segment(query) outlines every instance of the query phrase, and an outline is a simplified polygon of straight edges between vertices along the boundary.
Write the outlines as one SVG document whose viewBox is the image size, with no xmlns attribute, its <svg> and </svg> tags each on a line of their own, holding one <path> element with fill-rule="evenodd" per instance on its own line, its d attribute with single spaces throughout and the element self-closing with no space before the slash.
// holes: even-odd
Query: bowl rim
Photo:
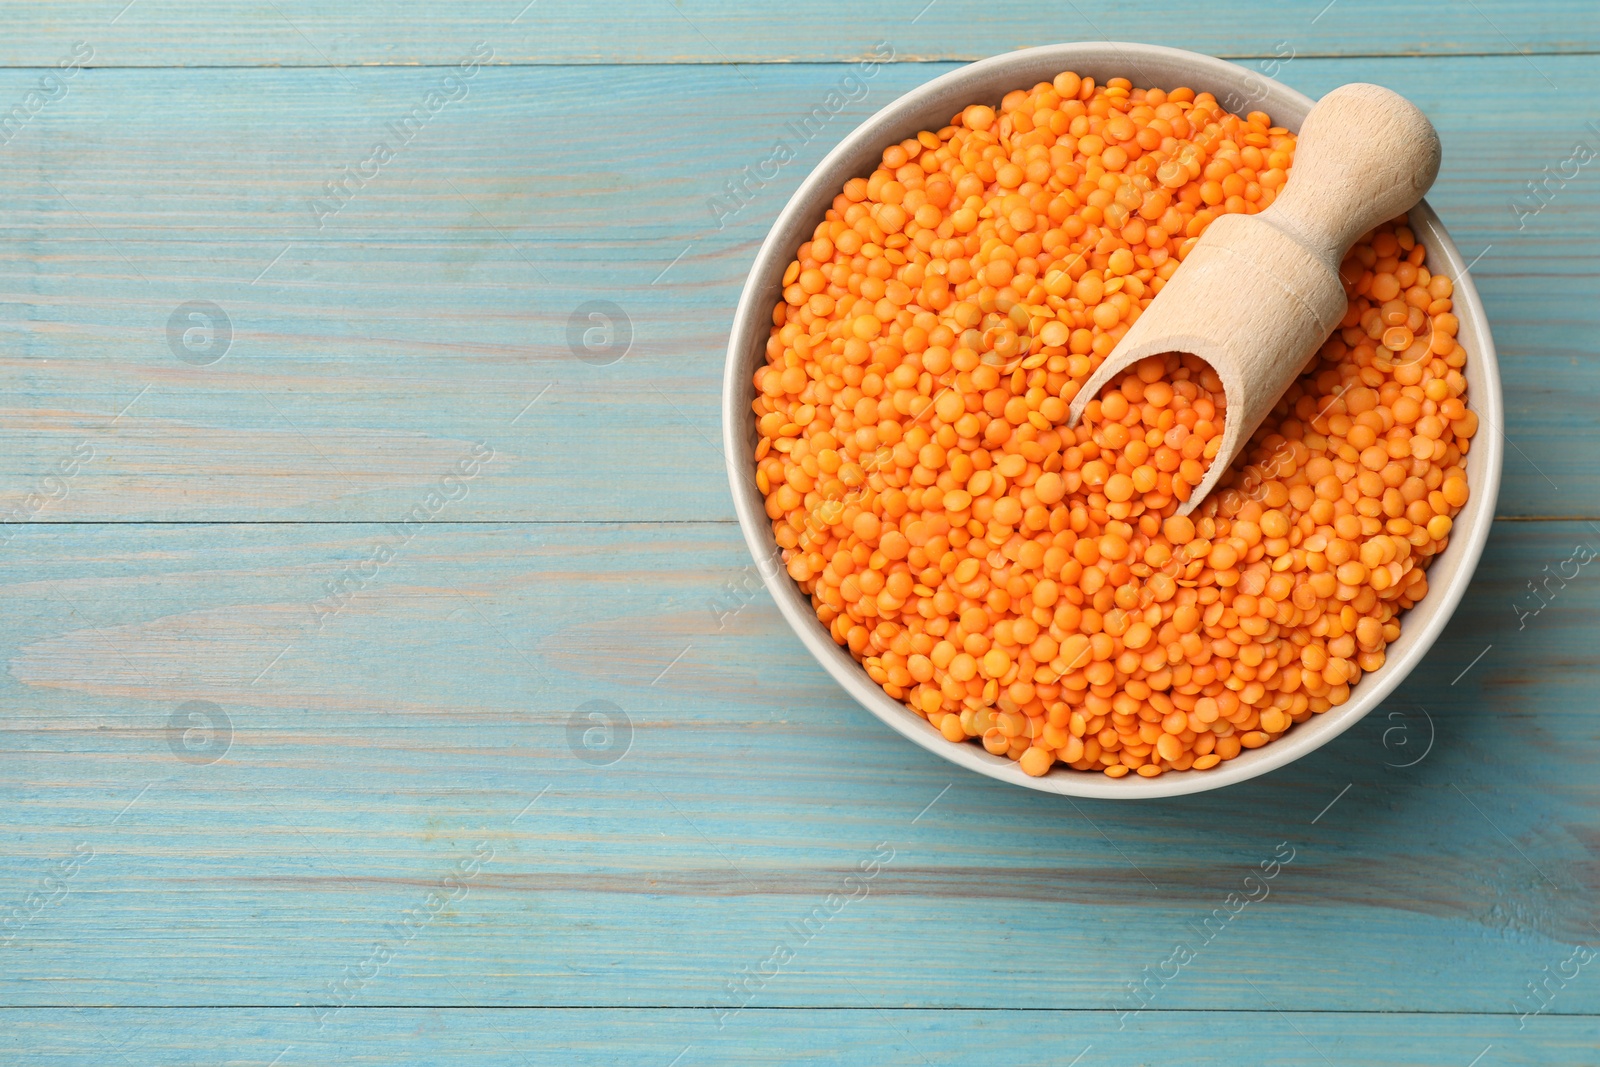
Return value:
<svg viewBox="0 0 1600 1067">
<path fill-rule="evenodd" d="M 1296 130 L 1314 101 L 1270 77 L 1215 57 L 1168 47 L 1126 42 L 1069 42 L 1022 49 L 961 66 L 904 93 L 857 126 L 810 171 L 774 220 L 750 268 L 735 312 L 725 363 L 722 404 L 723 450 L 740 527 L 768 590 L 791 628 L 824 669 L 859 703 L 903 737 L 946 760 L 999 781 L 1049 794 L 1102 799 L 1145 799 L 1193 794 L 1236 784 L 1280 768 L 1331 741 L 1379 706 L 1424 658 L 1453 615 L 1469 585 L 1492 526 L 1503 461 L 1503 403 L 1496 355 L 1484 307 L 1461 255 L 1426 199 L 1410 212 L 1411 227 L 1427 245 L 1430 269 L 1454 279 L 1454 307 L 1468 351 L 1468 396 L 1482 428 L 1467 457 L 1472 496 L 1457 517 L 1451 543 L 1429 565 L 1430 590 L 1424 600 L 1404 614 L 1410 621 L 1382 667 L 1361 679 L 1346 704 L 1326 710 L 1267 745 L 1204 771 L 1168 772 L 1151 779 L 1129 774 L 1119 779 L 1057 767 L 1038 779 L 1024 774 L 1017 763 L 968 743 L 952 744 L 922 718 L 883 691 L 849 653 L 836 644 L 783 566 L 754 476 L 753 371 L 761 359 L 782 274 L 800 241 L 793 239 L 819 222 L 843 180 L 868 172 L 882 147 L 922 129 L 941 129 L 966 103 L 996 102 L 1006 90 L 1029 87 L 1066 69 L 1098 78 L 1139 75 L 1145 84 L 1213 92 L 1248 91 L 1250 107 L 1270 113 L 1274 122 Z M 1138 60 L 1158 70 L 1156 77 L 1145 75 Z"/>
</svg>

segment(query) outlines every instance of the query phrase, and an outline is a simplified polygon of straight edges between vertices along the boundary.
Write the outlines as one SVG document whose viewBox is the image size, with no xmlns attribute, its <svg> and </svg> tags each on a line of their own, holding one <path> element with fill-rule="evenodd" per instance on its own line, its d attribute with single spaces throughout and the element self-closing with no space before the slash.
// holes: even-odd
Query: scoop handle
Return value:
<svg viewBox="0 0 1600 1067">
<path fill-rule="evenodd" d="M 1382 86 L 1353 82 L 1330 91 L 1313 106 L 1299 130 L 1293 166 L 1283 191 L 1259 218 L 1289 233 L 1335 270 L 1360 235 L 1414 207 L 1432 184 L 1440 168 L 1441 148 L 1437 133 L 1423 112 L 1403 96 Z"/>
</svg>

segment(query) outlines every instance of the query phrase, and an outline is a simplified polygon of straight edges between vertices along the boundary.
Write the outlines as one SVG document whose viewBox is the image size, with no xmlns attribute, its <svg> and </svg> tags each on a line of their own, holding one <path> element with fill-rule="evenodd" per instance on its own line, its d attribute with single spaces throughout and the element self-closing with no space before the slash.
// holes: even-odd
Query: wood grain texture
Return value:
<svg viewBox="0 0 1600 1067">
<path fill-rule="evenodd" d="M 866 89 L 736 214 L 707 206 L 742 170 L 767 158 L 773 138 L 842 77 L 830 66 L 769 66 L 747 73 L 700 67 L 613 68 L 597 96 L 591 69 L 484 70 L 321 228 L 310 207 L 331 180 L 368 159 L 373 139 L 442 82 L 439 70 L 86 71 L 0 151 L 5 210 L 0 219 L 0 298 L 10 339 L 0 365 L 15 385 L 0 413 L 0 477 L 14 507 L 82 441 L 95 453 L 45 514 L 71 520 L 396 520 L 473 440 L 492 443 L 497 460 L 449 519 L 614 520 L 731 518 L 717 430 L 717 398 L 728 324 L 747 264 L 790 189 L 852 122 L 945 67 L 886 65 Z M 1503 361 L 1510 442 L 1500 510 L 1507 515 L 1596 515 L 1600 476 L 1587 443 L 1599 413 L 1600 182 L 1584 169 L 1532 217 L 1513 214 L 1511 199 L 1585 137 L 1600 147 L 1582 102 L 1600 94 L 1600 67 L 1586 57 L 1541 57 L 1539 64 L 1567 90 L 1555 97 L 1521 56 L 1293 61 L 1281 76 L 1313 95 L 1355 78 L 1379 81 L 1413 98 L 1438 124 L 1447 154 L 1431 200 L 1475 267 Z M 231 348 L 210 366 L 179 361 L 168 341 L 168 319 L 194 299 L 220 304 L 231 323 Z M 607 366 L 575 359 L 568 330 L 582 304 L 610 299 L 631 325 L 632 349 Z M 24 96 L 34 74 L 0 73 L 0 100 Z M 205 100 L 204 120 L 192 132 L 174 120 L 185 99 Z M 648 123 L 617 123 L 617 114 L 650 115 Z"/>
<path fill-rule="evenodd" d="M 738 530 L 728 525 L 427 526 L 317 632 L 308 606 L 328 577 L 368 556 L 387 528 L 359 526 L 35 526 L 17 534 L 0 560 L 6 598 L 3 795 L 13 798 L 1 843 L 6 901 L 23 898 L 81 844 L 94 854 L 5 947 L 4 1004 L 315 1005 L 479 846 L 493 851 L 466 889 L 350 996 L 352 1005 L 707 1006 L 886 842 L 893 859 L 752 1001 L 757 1006 L 852 1006 L 841 975 L 881 1004 L 908 1007 L 1115 1009 L 1132 1005 L 1125 987 L 1188 941 L 1198 957 L 1153 998 L 1159 1009 L 1259 1009 L 1261 988 L 1281 1010 L 1511 1012 L 1528 982 L 1595 942 L 1600 738 L 1591 708 L 1597 653 L 1586 625 L 1600 607 L 1593 563 L 1531 618 L 1512 609 L 1527 582 L 1600 538 L 1586 523 L 1503 523 L 1461 611 L 1429 659 L 1379 712 L 1320 752 L 1253 783 L 1164 804 L 1071 803 L 968 776 L 902 741 L 844 698 L 786 629 L 764 592 L 730 594 L 749 572 Z M 1295 854 L 1260 899 L 1205 942 L 1205 921 L 1283 844 Z M 172 717 L 191 700 L 215 702 L 230 726 L 184 738 Z M 1553 1001 L 1553 1013 L 1600 1011 L 1600 983 L 1576 980 Z M 605 701 L 615 732 L 584 737 L 592 701 Z"/>
<path fill-rule="evenodd" d="M 1329 1063 L 1380 1063 L 1388 1067 L 1464 1066 L 1488 1048 L 1480 1063 L 1519 1066 L 1585 1063 L 1600 1035 L 1592 1018 L 1540 1018 L 1519 1034 L 1504 1017 L 1489 1015 L 1373 1015 L 1276 1013 L 1265 1010 L 1222 1013 L 1169 1012 L 1142 1016 L 1120 1031 L 1112 1013 L 984 1011 L 946 1012 L 867 1007 L 869 995 L 857 1010 L 749 1010 L 719 1031 L 709 1013 L 668 1009 L 494 1011 L 403 1008 L 352 1012 L 320 1032 L 298 1009 L 6 1011 L 0 1045 L 16 1067 L 54 1067 L 65 1062 L 159 1063 L 167 1067 L 213 1067 L 218 1063 L 289 1066 L 321 1063 L 466 1067 L 649 1067 L 769 1064 L 826 1064 L 847 1067 L 932 1063 L 1003 1067 L 1065 1065 L 1081 1053 L 1080 1064 L 1134 1067 L 1169 1061 L 1177 1048 L 1185 1066 L 1234 1067 L 1243 1062 L 1271 1063 L 1277 1067 L 1325 1067 Z M 1260 1059 L 1242 1060 L 1241 1049 Z"/>
<path fill-rule="evenodd" d="M 1591 165 L 1528 190 L 1600 137 L 1600 32 L 1589 0 L 1217 5 L 908 3 L 790 7 L 640 0 L 605 11 L 563 0 L 428 4 L 0 2 L 0 374 L 0 592 L 0 1058 L 8 1064 L 879 1064 L 1236 1064 L 1579 1064 L 1600 1044 L 1600 980 L 1590 963 L 1533 1016 L 1529 991 L 1600 941 L 1600 730 L 1594 717 L 1599 563 L 1600 493 L 1592 430 L 1600 416 L 1600 184 Z M 1225 792 L 1137 806 L 1061 801 L 970 777 L 900 740 L 844 698 L 780 621 L 731 522 L 715 414 L 727 325 L 750 258 L 791 189 L 852 124 L 950 63 L 886 64 L 773 178 L 713 207 L 881 39 L 903 60 L 965 60 L 1040 41 L 1110 36 L 1234 55 L 1314 96 L 1352 79 L 1383 83 L 1416 100 L 1442 133 L 1445 165 L 1430 198 L 1470 260 L 1500 347 L 1508 411 L 1504 516 L 1597 521 L 1501 521 L 1469 595 L 1429 659 L 1378 713 L 1309 759 Z M 608 365 L 576 359 L 568 334 L 581 304 L 617 303 L 633 344 Z M 169 341 L 169 318 L 190 300 L 221 306 L 233 337 L 216 363 Z M 404 145 L 334 213 L 326 190 L 390 136 Z M 443 80 L 481 41 L 486 65 L 460 90 Z M 407 135 L 394 130 L 432 92 L 455 96 Z M 1281 847 L 1295 850 L 1253 903 L 1255 880 Z M 88 69 L 56 84 L 45 74 L 85 50 Z M 797 951 L 766 974 L 780 940 Z"/>
<path fill-rule="evenodd" d="M 82 0 L 47 5 L 9 0 L 0 9 L 8 33 L 0 48 L 0 65 L 35 66 L 53 64 L 76 38 L 94 42 L 98 64 L 121 66 L 252 66 L 404 65 L 453 63 L 480 40 L 492 41 L 502 62 L 532 64 L 696 63 L 701 64 L 839 61 L 860 58 L 877 39 L 891 40 L 901 56 L 923 60 L 970 60 L 1033 44 L 1078 40 L 1142 41 L 1179 46 L 1226 57 L 1272 55 L 1281 41 L 1293 41 L 1302 54 L 1356 55 L 1591 52 L 1596 48 L 1592 6 L 1585 0 L 1483 0 L 1447 12 L 1421 1 L 1341 0 L 1336 4 L 1267 4 L 1230 0 L 1201 13 L 1153 0 L 1111 4 L 1025 2 L 989 5 L 968 0 L 895 0 L 870 6 L 830 0 L 800 9 L 720 0 L 644 0 L 611 9 L 571 0 L 469 0 L 440 5 L 404 0 L 337 5 L 311 0 L 227 0 L 199 5 L 179 0 Z"/>
</svg>

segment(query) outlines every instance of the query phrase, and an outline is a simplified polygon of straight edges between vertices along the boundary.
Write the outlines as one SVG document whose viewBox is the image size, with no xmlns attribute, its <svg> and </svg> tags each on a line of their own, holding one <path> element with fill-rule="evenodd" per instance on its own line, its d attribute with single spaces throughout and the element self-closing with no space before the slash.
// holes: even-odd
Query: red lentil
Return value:
<svg viewBox="0 0 1600 1067">
<path fill-rule="evenodd" d="M 1360 240 L 1341 268 L 1350 304 L 1343 321 L 1219 487 L 1191 518 L 1174 515 L 1217 451 L 1226 413 L 1219 381 L 1202 361 L 1176 354 L 1144 361 L 1107 387 L 1074 430 L 1064 425 L 1069 402 L 1217 216 L 1265 209 L 1287 180 L 1296 140 L 1262 113 L 1231 116 L 1209 95 L 1063 75 L 888 148 L 877 171 L 848 182 L 786 273 L 763 368 L 756 371 L 757 480 L 790 574 L 811 597 L 819 618 L 876 682 L 955 743 L 977 742 L 1039 776 L 1057 764 L 1116 777 L 1213 768 L 1342 702 L 1400 634 L 1400 614 L 1427 593 L 1426 569 L 1470 495 L 1463 466 L 1478 419 L 1468 407 L 1450 278 L 1427 271 L 1425 250 L 1401 217 Z"/>
</svg>

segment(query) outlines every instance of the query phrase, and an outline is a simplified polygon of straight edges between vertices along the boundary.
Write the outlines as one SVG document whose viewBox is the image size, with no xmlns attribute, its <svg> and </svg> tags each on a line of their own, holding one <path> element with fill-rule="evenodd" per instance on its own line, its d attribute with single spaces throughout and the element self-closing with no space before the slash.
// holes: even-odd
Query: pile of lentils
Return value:
<svg viewBox="0 0 1600 1067">
<path fill-rule="evenodd" d="M 1405 610 L 1427 594 L 1426 565 L 1445 545 L 1468 492 L 1464 463 L 1478 420 L 1469 408 L 1450 279 L 1426 269 L 1426 250 L 1401 217 L 1362 237 L 1340 268 L 1349 304 L 1341 324 L 1191 519 L 1176 515 L 1218 450 L 1227 410 L 1216 374 L 1193 356 L 1151 357 L 1110 383 L 1073 429 L 1065 425 L 1070 402 L 1217 216 L 1263 211 L 1286 183 L 1296 138 L 1258 111 L 1242 118 L 1190 89 L 1137 89 L 1120 77 L 1103 85 L 1069 72 L 887 148 L 871 176 L 848 181 L 787 270 L 753 404 L 759 427 L 755 477 L 790 575 L 810 595 L 819 619 L 882 688 L 954 743 L 979 743 L 1038 777 L 1057 764 L 1116 777 L 1212 768 L 1347 700 L 1362 674 L 1381 668 Z"/>
</svg>

